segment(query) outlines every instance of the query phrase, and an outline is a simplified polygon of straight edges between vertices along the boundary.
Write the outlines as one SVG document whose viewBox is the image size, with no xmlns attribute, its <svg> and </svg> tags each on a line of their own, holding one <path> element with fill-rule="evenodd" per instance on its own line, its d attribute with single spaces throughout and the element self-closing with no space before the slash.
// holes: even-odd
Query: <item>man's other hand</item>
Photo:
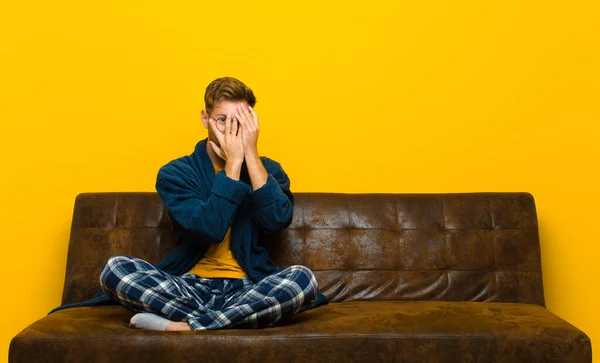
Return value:
<svg viewBox="0 0 600 363">
<path fill-rule="evenodd" d="M 258 156 L 257 142 L 259 131 L 259 124 L 258 117 L 254 110 L 249 105 L 246 109 L 246 105 L 238 104 L 234 113 L 234 117 L 239 123 L 241 127 L 241 131 L 244 149 L 246 157 L 254 156 Z"/>
</svg>

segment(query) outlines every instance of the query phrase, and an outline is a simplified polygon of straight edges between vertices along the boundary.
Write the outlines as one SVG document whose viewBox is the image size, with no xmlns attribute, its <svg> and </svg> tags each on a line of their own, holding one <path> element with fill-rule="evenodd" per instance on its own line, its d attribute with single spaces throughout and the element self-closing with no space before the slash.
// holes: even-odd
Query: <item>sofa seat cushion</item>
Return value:
<svg viewBox="0 0 600 363">
<path fill-rule="evenodd" d="M 541 306 L 515 303 L 407 301 L 355 301 L 334 303 L 296 315 L 289 325 L 259 330 L 245 330 L 235 329 L 208 331 L 164 332 L 128 328 L 129 319 L 134 314 L 121 306 L 82 307 L 62 310 L 41 319 L 27 327 L 11 341 L 9 362 L 172 362 L 370 362 L 591 362 L 591 346 L 589 338 L 582 332 Z"/>
</svg>

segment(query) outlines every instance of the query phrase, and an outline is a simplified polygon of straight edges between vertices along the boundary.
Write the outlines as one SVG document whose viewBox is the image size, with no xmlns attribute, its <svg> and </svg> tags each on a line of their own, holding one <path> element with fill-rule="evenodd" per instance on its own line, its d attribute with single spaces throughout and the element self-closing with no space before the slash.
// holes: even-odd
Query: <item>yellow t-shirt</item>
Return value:
<svg viewBox="0 0 600 363">
<path fill-rule="evenodd" d="M 217 244 L 210 244 L 205 254 L 188 273 L 192 273 L 204 278 L 241 278 L 248 277 L 233 255 L 231 249 L 231 226 L 227 232 L 222 242 Z M 217 173 L 223 169 L 213 164 L 216 173 Z"/>
</svg>

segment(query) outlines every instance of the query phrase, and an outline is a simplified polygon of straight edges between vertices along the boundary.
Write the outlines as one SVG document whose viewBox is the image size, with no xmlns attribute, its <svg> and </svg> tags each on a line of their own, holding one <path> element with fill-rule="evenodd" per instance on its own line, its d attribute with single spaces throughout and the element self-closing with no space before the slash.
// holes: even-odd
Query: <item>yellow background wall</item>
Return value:
<svg viewBox="0 0 600 363">
<path fill-rule="evenodd" d="M 117 1 L 44 1 L 22 2 L 0 0 L 0 216 L 2 245 L 0 359 L 6 360 L 10 338 L 60 304 L 74 197 L 81 192 L 118 191 L 153 191 L 157 168 L 172 159 L 191 152 L 197 141 L 206 135 L 199 118 L 205 86 L 214 78 L 226 75 L 238 77 L 255 90 L 261 123 L 260 152 L 280 161 L 290 176 L 293 191 L 380 192 L 422 192 L 527 191 L 534 195 L 538 210 L 547 308 L 586 332 L 594 342 L 600 339 L 598 240 L 600 99 L 600 8 L 597 1 L 509 0 L 501 2 L 471 1 L 339 1 L 267 2 Z"/>
</svg>

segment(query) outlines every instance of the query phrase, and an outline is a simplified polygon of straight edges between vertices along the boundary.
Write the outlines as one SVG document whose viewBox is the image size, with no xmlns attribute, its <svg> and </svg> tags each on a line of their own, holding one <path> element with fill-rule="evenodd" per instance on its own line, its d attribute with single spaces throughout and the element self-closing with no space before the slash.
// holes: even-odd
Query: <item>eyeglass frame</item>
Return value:
<svg viewBox="0 0 600 363">
<path fill-rule="evenodd" d="M 223 118 L 222 121 L 217 119 L 212 116 L 211 116 L 208 118 L 214 120 L 218 128 L 219 122 L 222 122 L 223 129 L 225 127 L 226 117 Z M 219 130 L 222 131 L 224 130 Z"/>
</svg>

